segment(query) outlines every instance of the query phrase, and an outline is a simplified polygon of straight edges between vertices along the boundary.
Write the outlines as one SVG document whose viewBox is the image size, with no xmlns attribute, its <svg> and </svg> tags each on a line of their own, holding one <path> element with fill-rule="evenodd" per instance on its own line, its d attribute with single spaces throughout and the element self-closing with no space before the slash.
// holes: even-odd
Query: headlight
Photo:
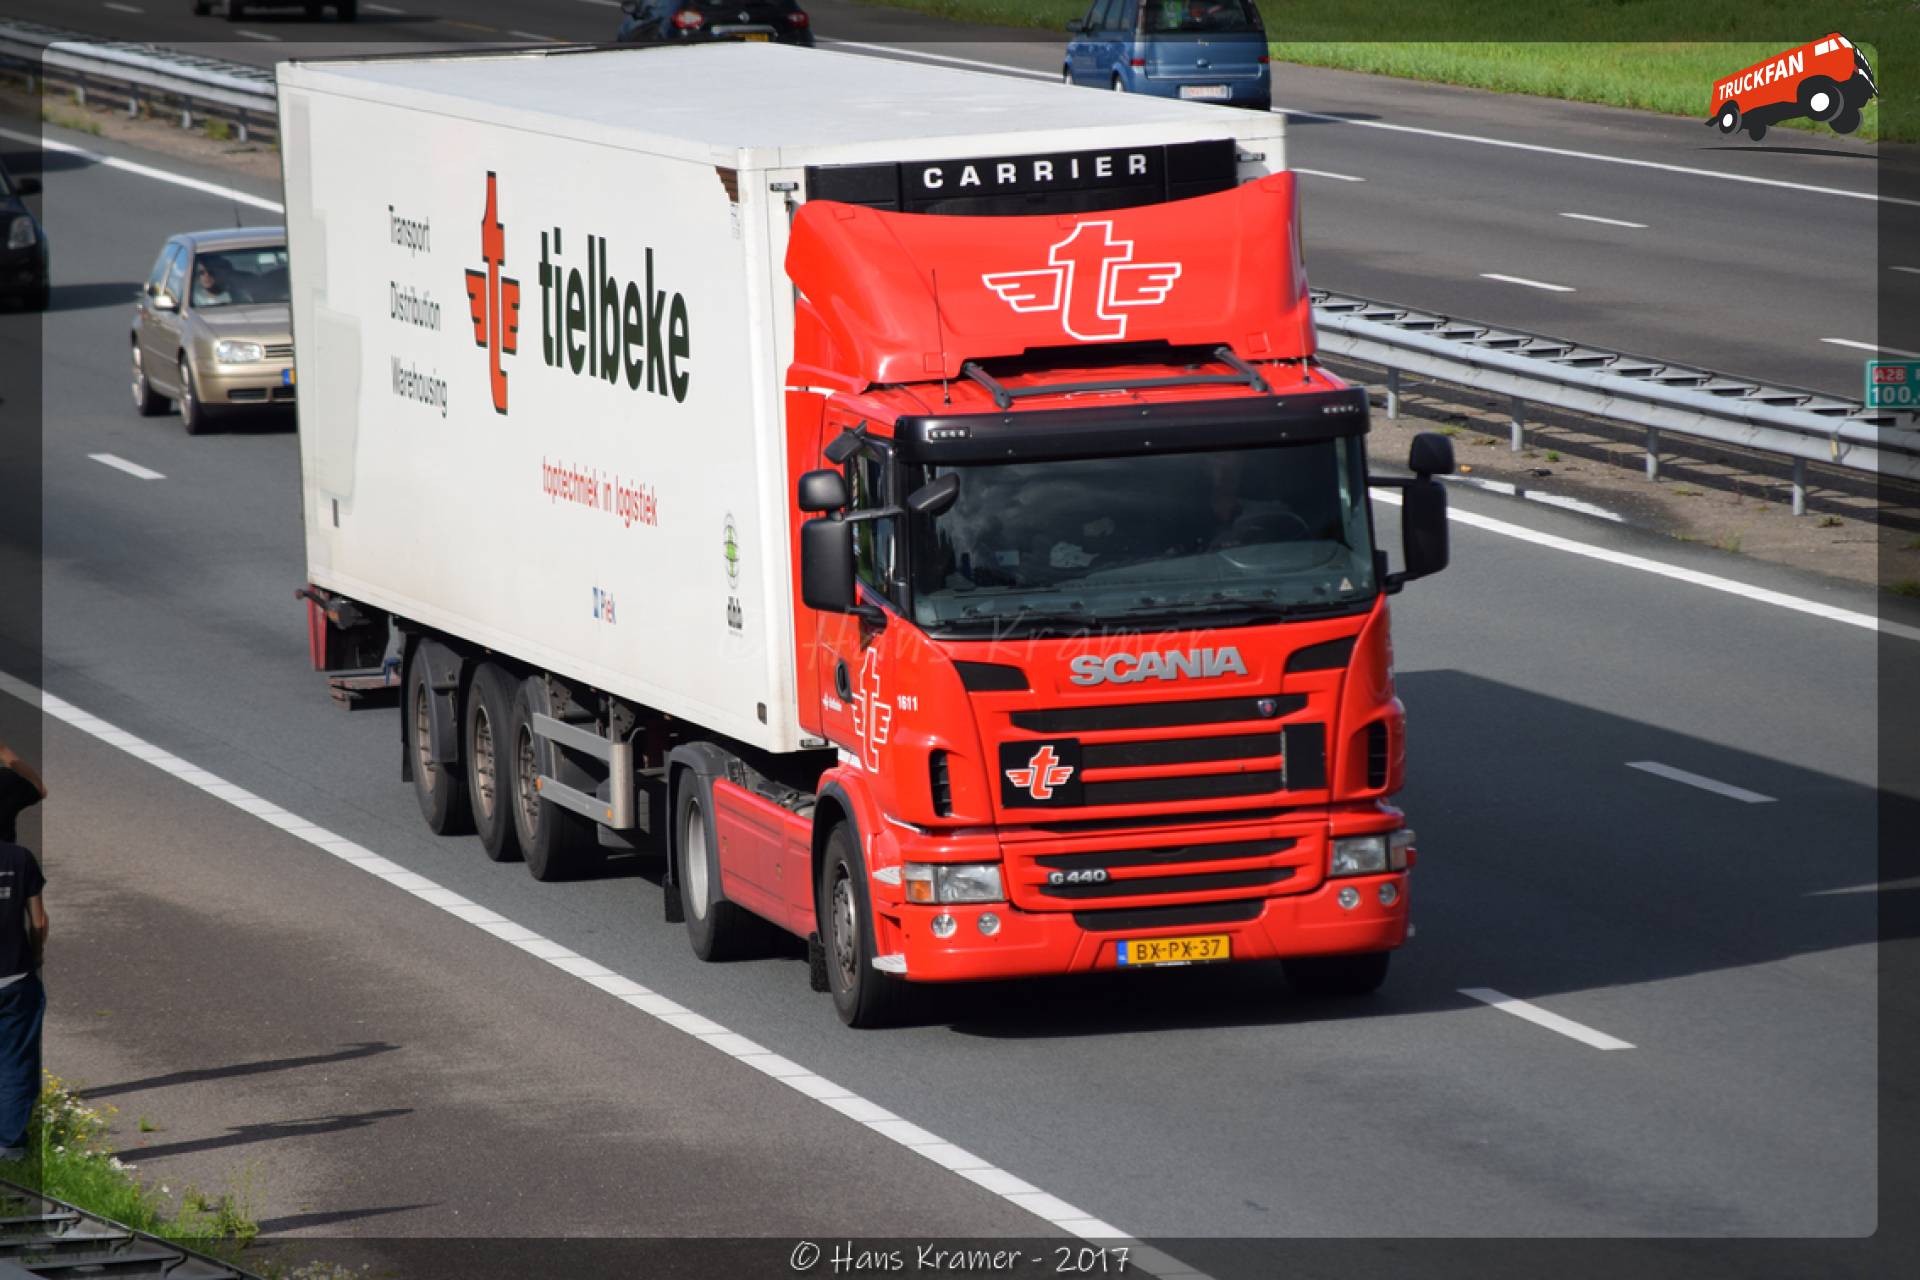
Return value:
<svg viewBox="0 0 1920 1280">
<path fill-rule="evenodd" d="M 914 903 L 936 904 L 995 902 L 1004 900 L 1000 865 L 996 863 L 948 864 L 921 864 L 909 863 L 904 865 L 903 876 L 907 900 Z"/>
<path fill-rule="evenodd" d="M 37 242 L 37 233 L 34 220 L 25 214 L 16 216 L 10 221 L 7 244 L 9 249 L 19 249 L 29 247 Z"/>
<path fill-rule="evenodd" d="M 221 340 L 216 343 L 215 352 L 217 362 L 225 364 L 250 363 L 261 361 L 264 357 L 264 349 L 261 343 L 254 342 Z"/>
<path fill-rule="evenodd" d="M 1389 869 L 1396 871 L 1405 870 L 1408 865 L 1408 851 L 1415 843 L 1415 834 L 1411 829 L 1403 828 L 1392 833 L 1389 838 Z"/>
<path fill-rule="evenodd" d="M 1388 837 L 1384 835 L 1369 835 L 1334 840 L 1330 875 L 1335 877 L 1384 872 L 1388 864 Z"/>
</svg>

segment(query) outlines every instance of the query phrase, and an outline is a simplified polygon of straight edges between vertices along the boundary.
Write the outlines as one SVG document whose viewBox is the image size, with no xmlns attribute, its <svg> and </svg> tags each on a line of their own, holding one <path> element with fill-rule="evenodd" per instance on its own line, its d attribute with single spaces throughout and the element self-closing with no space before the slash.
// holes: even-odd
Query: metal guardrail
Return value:
<svg viewBox="0 0 1920 1280">
<path fill-rule="evenodd" d="M 1776 386 L 1532 333 L 1316 290 L 1312 297 L 1321 352 L 1385 368 L 1388 418 L 1398 417 L 1401 374 L 1410 374 L 1506 397 L 1511 407 L 1511 443 L 1516 452 L 1524 446 L 1528 405 L 1548 406 L 1645 428 L 1647 475 L 1659 477 L 1662 431 L 1787 457 L 1792 463 L 1792 504 L 1795 515 L 1806 512 L 1808 462 L 1920 482 L 1920 431 L 1898 427 L 1892 413 L 1867 411 L 1858 403 L 1798 388 Z M 25 66 L 27 73 L 71 82 L 83 99 L 89 87 L 126 97 L 133 111 L 144 101 L 178 102 L 188 124 L 194 111 L 216 114 L 269 133 L 277 127 L 275 83 L 271 70 L 147 45 L 95 40 L 55 28 L 0 22 L 0 65 Z"/>
<path fill-rule="evenodd" d="M 150 1235 L 136 1231 L 9 1181 L 0 1180 L 0 1280 L 33 1277 L 164 1277 L 168 1280 L 258 1280 L 253 1274 Z"/>
<path fill-rule="evenodd" d="M 103 40 L 38 24 L 0 22 L 0 63 L 31 80 L 44 80 L 72 87 L 82 103 L 89 94 L 125 99 L 131 113 L 145 105 L 171 107 L 182 112 L 182 124 L 190 126 L 194 115 L 231 120 L 243 140 L 254 131 L 270 139 L 277 132 L 277 98 L 272 70 L 145 44 Z"/>
<path fill-rule="evenodd" d="M 1408 373 L 1509 398 L 1512 450 L 1524 448 L 1528 405 L 1544 405 L 1645 428 L 1647 477 L 1659 478 L 1662 431 L 1787 457 L 1793 465 L 1793 513 L 1805 514 L 1808 462 L 1920 481 L 1920 431 L 1897 426 L 1895 414 L 1815 391 L 1769 384 L 1554 338 L 1316 290 L 1313 297 L 1320 352 L 1385 367 L 1388 417 L 1398 416 L 1401 374 Z"/>
</svg>

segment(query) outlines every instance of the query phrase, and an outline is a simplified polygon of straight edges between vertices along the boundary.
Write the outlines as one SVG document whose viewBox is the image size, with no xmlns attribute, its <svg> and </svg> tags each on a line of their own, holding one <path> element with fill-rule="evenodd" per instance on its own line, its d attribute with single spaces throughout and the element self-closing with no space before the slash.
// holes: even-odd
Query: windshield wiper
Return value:
<svg viewBox="0 0 1920 1280">
<path fill-rule="evenodd" d="M 973 611 L 956 618 L 943 619 L 935 625 L 944 631 L 987 629 L 999 634 L 1013 634 L 1017 631 L 1032 635 L 1051 629 L 1083 630 L 1092 625 L 1093 619 L 1082 602 L 1071 602 L 1047 608 L 1023 604 L 1008 612 Z"/>
</svg>

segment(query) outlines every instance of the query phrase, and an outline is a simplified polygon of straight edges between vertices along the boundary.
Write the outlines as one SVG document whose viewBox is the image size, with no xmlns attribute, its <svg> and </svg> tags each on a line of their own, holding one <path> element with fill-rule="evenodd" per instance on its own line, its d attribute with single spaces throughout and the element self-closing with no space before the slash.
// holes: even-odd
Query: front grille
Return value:
<svg viewBox="0 0 1920 1280">
<path fill-rule="evenodd" d="M 1084 804 L 1090 806 L 1118 805 L 1240 797 L 1274 792 L 1283 789 L 1285 776 L 1279 769 L 1252 772 L 1170 777 L 1149 777 L 1083 785 Z"/>
<path fill-rule="evenodd" d="M 1367 786 L 1371 789 L 1386 787 L 1389 770 L 1389 731 L 1386 721 L 1375 721 L 1367 726 L 1366 732 L 1367 746 Z"/>
<path fill-rule="evenodd" d="M 1306 707 L 1305 695 L 1282 695 L 1262 697 L 1257 696 L 1204 700 L 1072 707 L 1012 712 L 1010 720 L 1015 727 L 1032 732 L 1054 734 L 1179 727 L 1281 719 Z"/>
<path fill-rule="evenodd" d="M 269 360 L 282 359 L 292 359 L 295 350 L 291 344 L 275 344 L 264 347 L 265 358 Z"/>
<path fill-rule="evenodd" d="M 935 749 L 929 755 L 929 776 L 932 802 L 936 816 L 949 817 L 953 813 L 949 754 L 945 749 Z"/>
<path fill-rule="evenodd" d="M 1183 863 L 1218 861 L 1227 859 L 1265 857 L 1284 852 L 1296 845 L 1294 837 L 1275 840 L 1248 841 L 1166 848 L 1131 849 L 1042 855 L 1033 859 L 1035 865 L 1049 869 L 1074 870 L 1177 865 Z"/>
<path fill-rule="evenodd" d="M 1083 746 L 1083 766 L 1090 769 L 1154 766 L 1279 757 L 1283 748 L 1281 733 L 1271 733 L 1147 741 L 1089 743 Z"/>
<path fill-rule="evenodd" d="M 1249 888 L 1275 884 L 1294 876 L 1294 867 L 1275 867 L 1244 871 L 1219 872 L 1131 879 L 1088 884 L 1043 884 L 1038 891 L 1049 897 L 1083 900 L 1117 898 Z"/>
</svg>

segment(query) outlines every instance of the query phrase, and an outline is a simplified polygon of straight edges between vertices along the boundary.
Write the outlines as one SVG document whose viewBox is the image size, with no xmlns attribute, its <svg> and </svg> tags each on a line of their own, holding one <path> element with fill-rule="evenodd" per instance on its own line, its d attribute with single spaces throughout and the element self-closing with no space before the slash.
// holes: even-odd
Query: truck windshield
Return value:
<svg viewBox="0 0 1920 1280">
<path fill-rule="evenodd" d="M 1376 590 L 1360 437 L 1207 452 L 912 468 L 905 492 L 950 471 L 960 478 L 959 498 L 940 516 L 915 517 L 910 536 L 913 615 L 921 626 L 938 633 L 1044 634 L 1087 630 L 1240 625 L 1263 618 L 1346 612 L 1367 606 Z"/>
</svg>

